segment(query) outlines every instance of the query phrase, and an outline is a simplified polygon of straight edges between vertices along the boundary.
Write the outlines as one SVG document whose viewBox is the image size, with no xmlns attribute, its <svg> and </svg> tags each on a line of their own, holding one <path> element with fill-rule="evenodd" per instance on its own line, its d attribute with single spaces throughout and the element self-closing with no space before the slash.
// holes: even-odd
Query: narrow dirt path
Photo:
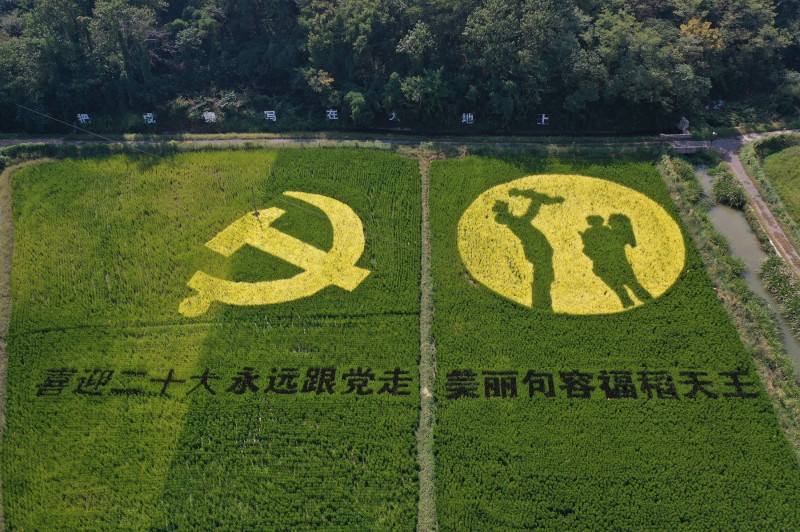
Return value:
<svg viewBox="0 0 800 532">
<path fill-rule="evenodd" d="M 434 307 L 433 302 L 433 283 L 431 269 L 431 252 L 428 197 L 429 191 L 429 176 L 430 158 L 420 157 L 422 224 L 421 233 L 421 294 L 420 317 L 420 360 L 419 364 L 420 382 L 420 412 L 419 425 L 416 433 L 419 468 L 419 493 L 417 532 L 432 532 L 438 530 L 436 507 L 435 469 L 433 445 L 433 430 L 435 422 L 435 404 L 433 393 L 436 369 L 435 348 L 432 329 Z"/>
<path fill-rule="evenodd" d="M 730 166 L 742 184 L 748 194 L 750 203 L 762 227 L 779 255 L 792 267 L 796 274 L 800 277 L 800 255 L 791 242 L 767 203 L 762 197 L 752 178 L 748 175 L 739 158 L 738 151 L 746 143 L 771 135 L 783 133 L 793 133 L 800 132 L 800 130 L 786 130 L 761 134 L 753 134 L 717 141 L 713 146 Z"/>
<path fill-rule="evenodd" d="M 292 145 L 301 145 L 309 147 L 324 146 L 358 147 L 375 143 L 388 144 L 394 146 L 405 146 L 418 145 L 425 140 L 383 138 L 361 139 L 341 139 L 276 137 L 264 138 L 220 138 L 198 139 L 130 140 L 117 140 L 97 135 L 99 140 L 73 140 L 69 136 L 59 137 L 0 139 L 0 147 L 31 143 L 39 143 L 65 145 L 108 144 L 122 144 L 142 146 L 165 144 L 172 142 L 184 144 L 223 146 L 237 146 L 245 144 L 259 145 L 270 148 Z M 558 142 L 529 141 L 519 140 L 497 141 L 449 138 L 434 139 L 437 144 L 447 146 L 476 145 L 498 147 L 594 147 L 657 146 L 661 144 L 660 140 L 620 141 L 597 141 L 576 143 L 572 141 Z"/>
<path fill-rule="evenodd" d="M 738 155 L 740 148 L 747 143 L 773 135 L 789 133 L 800 133 L 798 129 L 784 130 L 763 133 L 753 133 L 731 138 L 721 139 L 712 144 L 707 141 L 677 141 L 670 144 L 675 148 L 706 148 L 711 147 L 722 155 L 723 160 L 727 162 L 745 189 L 749 197 L 749 203 L 752 207 L 762 227 L 768 236 L 778 254 L 792 267 L 796 274 L 800 277 L 800 255 L 791 242 L 767 203 L 762 197 L 754 181 L 747 173 Z"/>
</svg>

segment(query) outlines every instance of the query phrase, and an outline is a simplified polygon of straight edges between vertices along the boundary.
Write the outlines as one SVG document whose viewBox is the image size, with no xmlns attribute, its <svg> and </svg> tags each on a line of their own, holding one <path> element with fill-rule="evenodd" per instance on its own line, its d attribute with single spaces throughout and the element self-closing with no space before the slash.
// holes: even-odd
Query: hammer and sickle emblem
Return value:
<svg viewBox="0 0 800 532">
<path fill-rule="evenodd" d="M 353 290 L 369 275 L 370 271 L 354 266 L 364 251 L 365 243 L 362 222 L 350 207 L 334 199 L 321 195 L 291 191 L 284 194 L 317 207 L 327 215 L 333 227 L 333 246 L 326 252 L 273 228 L 271 224 L 283 215 L 286 211 L 275 207 L 258 211 L 258 217 L 251 213 L 238 219 L 205 244 L 209 248 L 227 257 L 247 244 L 278 257 L 305 270 L 289 279 L 249 283 L 229 281 L 213 277 L 201 271 L 196 272 L 187 284 L 198 293 L 183 300 L 179 307 L 179 312 L 186 317 L 194 317 L 205 313 L 213 301 L 234 305 L 264 305 L 291 301 L 312 295 L 331 284 L 349 291 Z"/>
</svg>

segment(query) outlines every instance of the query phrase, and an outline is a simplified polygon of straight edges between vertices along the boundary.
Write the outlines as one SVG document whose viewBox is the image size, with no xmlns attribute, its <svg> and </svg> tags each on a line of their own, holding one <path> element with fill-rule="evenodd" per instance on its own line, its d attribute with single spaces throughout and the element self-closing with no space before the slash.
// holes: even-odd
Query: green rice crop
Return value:
<svg viewBox="0 0 800 532">
<path fill-rule="evenodd" d="M 123 529 L 180 530 L 411 529 L 416 517 L 417 481 L 414 429 L 418 419 L 419 271 L 419 175 L 417 162 L 388 153 L 362 150 L 280 150 L 186 153 L 159 160 L 124 155 L 48 163 L 19 170 L 12 176 L 15 235 L 12 282 L 13 308 L 9 338 L 8 423 L 3 444 L 2 469 L 5 518 L 11 530 L 100 530 Z M 287 213 L 274 223 L 277 229 L 324 250 L 330 248 L 332 229 L 323 212 L 281 195 L 285 191 L 303 191 L 330 196 L 349 205 L 363 221 L 367 247 L 357 264 L 371 273 L 352 293 L 331 285 L 310 298 L 270 306 L 237 307 L 214 303 L 208 313 L 189 320 L 177 312 L 180 302 L 194 292 L 185 285 L 196 271 L 239 282 L 267 281 L 295 276 L 299 268 L 247 245 L 226 259 L 203 244 L 254 208 L 280 207 Z M 300 392 L 309 369 L 335 368 L 337 393 Z M 344 373 L 361 368 L 373 372 L 372 395 L 345 394 Z M 379 394 L 380 379 L 396 368 L 409 372 L 408 395 Z M 271 375 L 296 368 L 295 394 L 266 393 Z M 247 369 L 259 378 L 237 393 L 236 379 Z M 55 385 L 58 370 L 72 379 L 58 395 L 43 384 Z M 103 372 L 113 371 L 111 382 L 103 383 Z"/>
<path fill-rule="evenodd" d="M 434 324 L 437 352 L 437 426 L 435 434 L 438 515 L 441 530 L 724 530 L 795 529 L 800 518 L 800 470 L 749 357 L 718 300 L 696 250 L 685 235 L 687 262 L 676 283 L 661 297 L 624 313 L 578 316 L 533 310 L 501 297 L 474 280 L 462 264 L 456 244 L 457 224 L 462 213 L 479 195 L 492 186 L 531 174 L 579 174 L 607 179 L 643 193 L 661 205 L 677 221 L 677 214 L 663 182 L 650 161 L 626 159 L 553 159 L 486 156 L 433 162 L 431 168 L 431 223 L 436 317 Z M 634 378 L 638 399 L 608 398 L 598 377 L 602 371 L 663 372 L 674 375 L 678 398 L 649 398 Z M 485 393 L 486 371 L 517 371 L 518 396 Z M 724 397 L 719 372 L 746 372 L 756 398 Z M 576 371 L 593 374 L 588 398 L 568 397 L 559 375 Z M 556 393 L 550 398 L 539 392 L 531 397 L 523 378 L 528 371 L 554 374 Z M 451 396 L 454 371 L 475 372 L 476 398 Z M 694 397 L 680 372 L 706 372 L 717 399 L 698 392 Z"/>
</svg>

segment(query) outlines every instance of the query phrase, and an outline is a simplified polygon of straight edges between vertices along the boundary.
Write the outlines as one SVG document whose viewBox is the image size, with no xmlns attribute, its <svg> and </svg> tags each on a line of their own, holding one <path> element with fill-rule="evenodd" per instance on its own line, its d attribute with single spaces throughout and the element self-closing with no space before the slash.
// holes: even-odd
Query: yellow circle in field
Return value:
<svg viewBox="0 0 800 532">
<path fill-rule="evenodd" d="M 466 209 L 458 224 L 458 246 L 462 259 L 473 278 L 499 294 L 525 306 L 578 315 L 613 313 L 633 308 L 661 295 L 676 281 L 685 264 L 685 246 L 681 231 L 674 219 L 657 203 L 640 192 L 606 180 L 578 175 L 534 175 L 493 187 L 482 194 Z M 539 280 L 535 278 L 537 261 L 540 272 Z"/>
</svg>

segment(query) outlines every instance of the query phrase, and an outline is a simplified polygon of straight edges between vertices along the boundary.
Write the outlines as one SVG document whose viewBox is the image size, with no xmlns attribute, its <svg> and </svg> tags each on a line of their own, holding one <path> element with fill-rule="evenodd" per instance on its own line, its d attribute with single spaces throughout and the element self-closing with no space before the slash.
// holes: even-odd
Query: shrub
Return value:
<svg viewBox="0 0 800 532">
<path fill-rule="evenodd" d="M 747 200 L 747 196 L 745 191 L 738 179 L 728 165 L 723 163 L 720 166 L 712 186 L 712 193 L 714 198 L 718 203 L 726 205 L 736 209 L 741 210 L 745 207 Z"/>
</svg>

